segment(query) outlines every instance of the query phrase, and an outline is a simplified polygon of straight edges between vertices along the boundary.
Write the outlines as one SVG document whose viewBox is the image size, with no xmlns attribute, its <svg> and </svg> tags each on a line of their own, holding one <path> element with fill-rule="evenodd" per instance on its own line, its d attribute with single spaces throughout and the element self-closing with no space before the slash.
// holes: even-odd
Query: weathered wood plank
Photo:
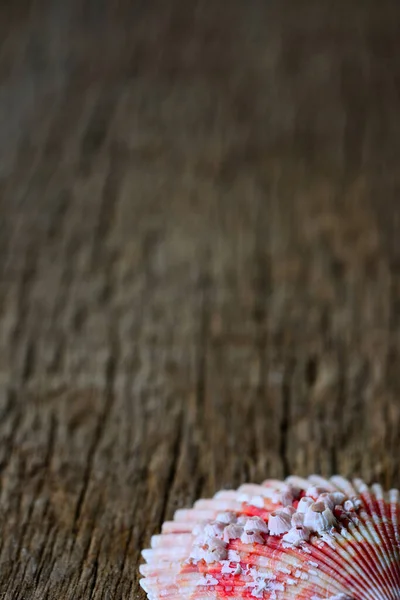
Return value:
<svg viewBox="0 0 400 600">
<path fill-rule="evenodd" d="M 398 116 L 400 7 L 397 2 L 231 1 L 120 3 L 42 1 L 1 6 L 0 85 L 0 192 L 0 597 L 7 599 L 114 599 L 140 597 L 137 568 L 141 549 L 165 518 L 197 497 L 251 479 L 310 472 L 355 474 L 390 485 L 400 485 L 397 450 L 400 425 L 399 323 L 399 121 Z"/>
</svg>

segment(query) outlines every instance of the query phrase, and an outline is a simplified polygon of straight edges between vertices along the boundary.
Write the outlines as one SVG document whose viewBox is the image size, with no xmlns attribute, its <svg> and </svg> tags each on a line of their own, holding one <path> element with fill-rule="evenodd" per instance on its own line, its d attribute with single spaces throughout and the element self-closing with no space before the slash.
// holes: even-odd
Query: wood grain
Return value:
<svg viewBox="0 0 400 600">
<path fill-rule="evenodd" d="M 164 519 L 199 496 L 249 480 L 314 472 L 353 475 L 399 486 L 398 449 L 400 422 L 400 234 L 399 173 L 400 7 L 397 1 L 270 0 L 114 2 L 19 1 L 2 3 L 0 19 L 0 211 L 0 597 L 8 600 L 109 600 L 140 598 L 137 567 L 141 551 Z"/>
</svg>

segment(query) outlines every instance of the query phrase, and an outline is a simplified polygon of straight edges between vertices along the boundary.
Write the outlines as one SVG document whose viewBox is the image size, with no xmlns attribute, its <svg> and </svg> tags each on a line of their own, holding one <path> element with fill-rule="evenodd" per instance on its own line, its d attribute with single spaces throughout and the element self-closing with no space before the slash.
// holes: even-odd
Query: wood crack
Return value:
<svg viewBox="0 0 400 600">
<path fill-rule="evenodd" d="M 166 478 L 165 489 L 166 491 L 160 507 L 160 515 L 158 527 L 159 529 L 166 518 L 166 516 L 173 489 L 173 485 L 177 470 L 177 468 L 181 454 L 181 449 L 183 437 L 183 426 L 182 413 L 179 413 L 176 419 L 175 432 L 175 439 L 172 448 L 169 468 L 167 477 Z"/>
<path fill-rule="evenodd" d="M 283 476 L 284 477 L 290 476 L 289 447 L 290 419 L 290 414 L 292 398 L 291 386 L 292 384 L 292 374 L 296 364 L 291 359 L 288 363 L 284 373 L 281 390 L 282 394 L 281 401 L 282 405 L 281 410 L 281 415 L 279 427 L 280 431 L 280 435 L 279 454 L 282 466 Z"/>
<path fill-rule="evenodd" d="M 73 523 L 73 532 L 77 532 L 81 515 L 91 478 L 95 456 L 104 433 L 105 429 L 114 401 L 114 383 L 119 357 L 118 343 L 111 344 L 105 370 L 105 387 L 104 394 L 105 398 L 103 410 L 98 420 L 96 428 L 86 461 L 86 466 L 83 478 L 83 483 L 76 505 Z"/>
</svg>

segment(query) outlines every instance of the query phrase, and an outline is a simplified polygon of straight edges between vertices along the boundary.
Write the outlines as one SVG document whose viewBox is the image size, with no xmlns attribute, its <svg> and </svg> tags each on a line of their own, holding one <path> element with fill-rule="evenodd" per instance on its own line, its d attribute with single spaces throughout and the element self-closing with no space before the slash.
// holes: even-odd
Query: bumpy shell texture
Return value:
<svg viewBox="0 0 400 600">
<path fill-rule="evenodd" d="M 347 600 L 400 600 L 400 507 L 398 490 L 383 491 L 380 485 L 367 486 L 362 480 L 349 481 L 337 475 L 328 480 L 313 475 L 307 479 L 291 476 L 284 481 L 268 480 L 261 485 L 251 484 L 242 485 L 237 491 L 221 491 L 211 499 L 199 499 L 192 509 L 176 511 L 173 521 L 163 523 L 161 535 L 152 536 L 151 549 L 142 551 L 146 564 L 141 565 L 141 584 L 150 600 L 262 599 Z"/>
</svg>

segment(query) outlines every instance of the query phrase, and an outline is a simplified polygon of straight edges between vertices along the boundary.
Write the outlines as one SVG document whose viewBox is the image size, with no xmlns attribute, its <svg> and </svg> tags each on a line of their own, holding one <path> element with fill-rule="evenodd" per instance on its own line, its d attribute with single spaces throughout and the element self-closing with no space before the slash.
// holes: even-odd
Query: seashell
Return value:
<svg viewBox="0 0 400 600">
<path fill-rule="evenodd" d="M 281 509 L 281 512 L 288 515 L 290 517 L 291 517 L 296 513 L 296 509 L 292 506 L 283 506 L 285 507 Z"/>
<path fill-rule="evenodd" d="M 295 496 L 292 492 L 291 490 L 288 490 L 281 493 L 280 501 L 282 505 L 286 507 L 287 506 L 291 507 L 293 503 Z"/>
<path fill-rule="evenodd" d="M 228 598 L 232 600 L 259 598 L 266 600 L 396 600 L 400 600 L 400 494 L 398 490 L 385 491 L 378 485 L 368 486 L 358 478 L 351 482 L 338 475 L 327 480 L 313 474 L 307 479 L 291 476 L 283 482 L 269 480 L 260 485 L 247 484 L 236 491 L 229 490 L 218 493 L 213 499 L 198 501 L 192 509 L 176 511 L 173 521 L 164 523 L 161 535 L 152 536 L 151 549 L 142 551 L 145 562 L 140 568 L 142 576 L 141 583 L 150 600 L 215 600 Z"/>
<path fill-rule="evenodd" d="M 283 536 L 282 541 L 289 545 L 296 546 L 300 546 L 304 542 L 309 540 L 311 534 L 310 530 L 302 525 L 298 526 L 294 526 Z"/>
<path fill-rule="evenodd" d="M 243 533 L 244 530 L 242 525 L 237 523 L 230 523 L 225 529 L 223 534 L 223 538 L 226 543 L 227 543 L 232 539 L 237 539 L 241 537 Z"/>
<path fill-rule="evenodd" d="M 262 536 L 260 532 L 249 530 L 251 531 L 246 531 L 244 530 L 242 534 L 240 539 L 242 543 L 247 544 L 251 544 L 255 543 L 262 544 L 264 543 L 264 539 Z"/>
<path fill-rule="evenodd" d="M 311 505 L 307 511 L 304 516 L 304 526 L 308 528 L 311 532 L 321 533 L 330 529 L 335 523 L 335 518 L 330 508 L 329 508 L 322 502 L 316 502 Z"/>
<path fill-rule="evenodd" d="M 237 519 L 237 517 L 235 513 L 227 512 L 222 512 L 224 513 L 220 513 L 216 516 L 216 520 L 221 523 L 227 524 L 236 523 Z"/>
<path fill-rule="evenodd" d="M 264 520 L 257 516 L 253 516 L 255 517 L 248 517 L 244 525 L 244 530 L 247 532 L 251 530 L 253 530 L 259 532 L 268 533 L 268 528 L 267 524 Z"/>
<path fill-rule="evenodd" d="M 295 512 L 292 516 L 291 521 L 291 526 L 294 527 L 303 527 L 304 523 L 304 513 L 299 512 Z"/>
<path fill-rule="evenodd" d="M 335 506 L 339 505 L 343 505 L 343 504 L 346 499 L 345 495 L 339 492 L 335 493 L 323 493 L 319 495 L 316 501 L 319 502 L 324 502 L 325 506 L 333 510 Z"/>
<path fill-rule="evenodd" d="M 287 512 L 283 510 L 277 510 L 269 514 L 268 525 L 270 532 L 270 534 L 274 536 L 279 535 L 286 533 L 290 530 L 291 526 L 291 516 Z"/>
<path fill-rule="evenodd" d="M 314 502 L 311 497 L 304 497 L 300 499 L 300 500 L 297 507 L 297 512 L 299 513 L 303 513 L 305 514 L 309 508 Z"/>
<path fill-rule="evenodd" d="M 225 525 L 217 520 L 207 524 L 204 528 L 204 532 L 206 536 L 211 536 L 218 537 L 222 540 L 224 533 L 225 529 Z"/>
</svg>

